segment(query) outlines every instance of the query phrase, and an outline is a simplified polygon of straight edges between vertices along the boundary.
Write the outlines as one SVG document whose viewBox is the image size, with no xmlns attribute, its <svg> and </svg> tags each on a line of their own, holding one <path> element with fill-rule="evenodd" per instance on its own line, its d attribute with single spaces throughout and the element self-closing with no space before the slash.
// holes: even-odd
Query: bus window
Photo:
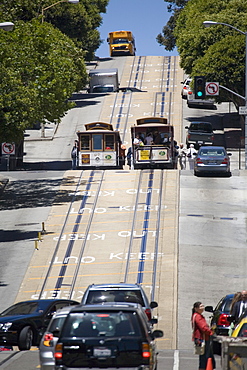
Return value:
<svg viewBox="0 0 247 370">
<path fill-rule="evenodd" d="M 81 135 L 80 138 L 81 147 L 80 150 L 90 150 L 90 139 L 89 135 Z"/>
<path fill-rule="evenodd" d="M 110 135 L 105 135 L 105 150 L 114 150 L 114 135 L 108 134 Z"/>
<path fill-rule="evenodd" d="M 92 137 L 92 150 L 98 151 L 96 150 L 102 151 L 102 149 L 103 135 L 101 134 L 93 134 Z"/>
</svg>

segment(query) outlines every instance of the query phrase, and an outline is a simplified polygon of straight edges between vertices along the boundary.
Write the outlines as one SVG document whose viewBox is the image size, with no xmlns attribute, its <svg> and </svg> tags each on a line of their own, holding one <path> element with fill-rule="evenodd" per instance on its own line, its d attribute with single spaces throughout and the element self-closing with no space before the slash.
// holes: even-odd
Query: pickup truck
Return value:
<svg viewBox="0 0 247 370">
<path fill-rule="evenodd" d="M 187 129 L 186 143 L 188 149 L 190 145 L 190 144 L 194 144 L 195 148 L 197 149 L 202 145 L 213 145 L 214 141 L 214 136 L 212 124 L 209 122 L 192 122 L 191 121 L 190 126 L 185 126 L 185 129 Z"/>
</svg>

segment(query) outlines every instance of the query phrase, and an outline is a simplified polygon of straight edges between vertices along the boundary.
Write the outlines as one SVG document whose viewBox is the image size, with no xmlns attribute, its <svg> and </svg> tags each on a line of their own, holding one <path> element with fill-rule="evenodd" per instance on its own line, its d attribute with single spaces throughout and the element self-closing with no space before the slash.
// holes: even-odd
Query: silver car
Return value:
<svg viewBox="0 0 247 370">
<path fill-rule="evenodd" d="M 230 159 L 231 153 L 227 153 L 225 148 L 221 146 L 201 146 L 195 158 L 194 169 L 194 175 L 198 175 L 204 173 L 222 173 L 230 176 Z"/>
<path fill-rule="evenodd" d="M 55 368 L 54 350 L 63 324 L 68 314 L 74 306 L 66 306 L 55 313 L 52 318 L 47 329 L 42 338 L 40 342 L 39 348 L 40 370 L 54 370 Z"/>
</svg>

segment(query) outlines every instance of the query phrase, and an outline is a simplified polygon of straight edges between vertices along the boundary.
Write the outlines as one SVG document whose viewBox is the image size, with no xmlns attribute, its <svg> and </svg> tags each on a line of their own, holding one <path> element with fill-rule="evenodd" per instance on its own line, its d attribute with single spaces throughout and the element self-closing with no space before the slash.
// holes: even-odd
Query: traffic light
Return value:
<svg viewBox="0 0 247 370">
<path fill-rule="evenodd" d="M 204 99 L 205 97 L 205 77 L 203 76 L 195 76 L 194 79 L 194 85 L 195 95 L 195 99 Z"/>
</svg>

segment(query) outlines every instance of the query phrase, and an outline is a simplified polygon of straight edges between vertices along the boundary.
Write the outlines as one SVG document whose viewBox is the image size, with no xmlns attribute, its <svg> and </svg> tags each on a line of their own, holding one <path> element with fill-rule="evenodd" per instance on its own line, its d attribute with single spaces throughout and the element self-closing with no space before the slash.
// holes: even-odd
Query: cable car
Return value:
<svg viewBox="0 0 247 370">
<path fill-rule="evenodd" d="M 135 125 L 131 127 L 132 152 L 133 162 L 133 169 L 164 168 L 174 168 L 175 164 L 175 156 L 176 150 L 174 146 L 174 127 L 168 124 L 167 118 L 157 117 L 147 117 L 138 119 L 137 120 Z"/>
<path fill-rule="evenodd" d="M 112 124 L 101 122 L 95 122 L 91 123 L 85 124 L 85 131 L 77 131 L 78 141 L 78 145 L 79 149 L 78 154 L 78 164 L 77 168 L 82 169 L 123 169 L 123 165 L 125 164 L 125 148 L 122 144 L 119 132 L 113 130 Z"/>
</svg>

